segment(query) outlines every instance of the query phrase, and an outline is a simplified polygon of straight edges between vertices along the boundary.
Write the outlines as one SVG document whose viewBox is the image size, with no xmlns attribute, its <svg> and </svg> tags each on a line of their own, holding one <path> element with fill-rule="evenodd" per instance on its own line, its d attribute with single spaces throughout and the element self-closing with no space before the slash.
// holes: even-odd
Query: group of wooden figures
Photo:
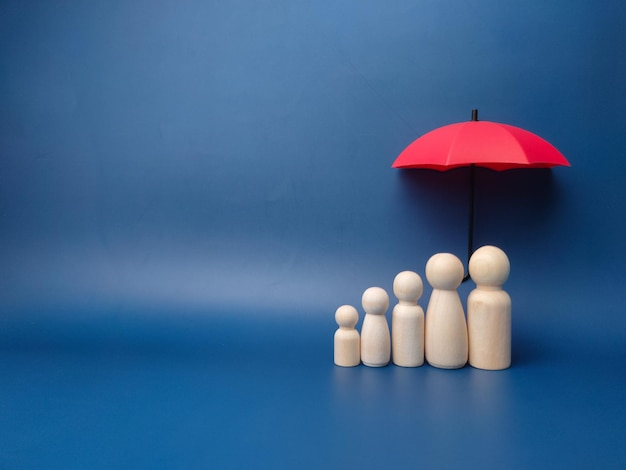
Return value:
<svg viewBox="0 0 626 470">
<path fill-rule="evenodd" d="M 394 278 L 393 291 L 399 301 L 392 311 L 391 332 L 385 315 L 389 306 L 389 295 L 380 287 L 370 287 L 362 295 L 362 305 L 365 312 L 360 334 L 355 328 L 359 318 L 357 310 L 353 306 L 343 305 L 336 310 L 335 319 L 339 326 L 334 336 L 334 361 L 337 366 L 350 367 L 362 364 L 372 367 L 384 367 L 392 360 L 395 365 L 406 367 L 418 367 L 423 365 L 425 360 L 433 367 L 448 369 L 463 368 L 467 363 L 479 369 L 500 370 L 511 366 L 511 298 L 502 288 L 509 275 L 510 265 L 508 257 L 501 249 L 494 246 L 483 246 L 473 253 L 469 262 L 469 275 L 476 285 L 467 298 L 467 319 L 457 290 L 465 276 L 462 262 L 454 255 L 447 253 L 436 254 L 429 259 L 425 268 L 426 277 L 433 289 L 427 306 L 426 315 L 418 303 L 423 291 L 422 279 L 416 272 L 402 271 Z"/>
</svg>

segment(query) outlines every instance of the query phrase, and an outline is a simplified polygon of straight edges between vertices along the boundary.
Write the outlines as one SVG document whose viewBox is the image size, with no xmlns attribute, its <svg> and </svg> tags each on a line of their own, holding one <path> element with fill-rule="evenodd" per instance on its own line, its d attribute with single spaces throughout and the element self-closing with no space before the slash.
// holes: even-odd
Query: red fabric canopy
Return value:
<svg viewBox="0 0 626 470">
<path fill-rule="evenodd" d="M 537 135 L 520 128 L 505 124 L 486 121 L 467 121 L 441 127 L 427 133 L 410 144 L 397 158 L 393 164 L 392 168 L 423 168 L 443 171 L 473 164 L 499 171 L 518 168 L 547 168 L 555 166 L 571 166 L 565 157 L 551 144 Z"/>
</svg>

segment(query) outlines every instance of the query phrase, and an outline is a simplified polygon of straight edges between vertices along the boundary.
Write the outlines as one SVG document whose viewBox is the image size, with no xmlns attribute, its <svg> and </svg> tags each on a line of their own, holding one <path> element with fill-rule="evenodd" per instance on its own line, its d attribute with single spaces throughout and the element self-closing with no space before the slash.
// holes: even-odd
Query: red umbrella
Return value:
<svg viewBox="0 0 626 470">
<path fill-rule="evenodd" d="M 470 166 L 470 215 L 468 249 L 468 262 L 473 250 L 474 179 L 474 167 L 479 166 L 498 171 L 521 168 L 549 168 L 555 166 L 571 166 L 566 158 L 550 143 L 533 133 L 511 125 L 486 121 L 477 121 L 477 110 L 472 110 L 472 120 L 443 126 L 427 133 L 410 144 L 395 160 L 392 167 L 403 169 L 420 168 L 442 171 L 465 166 Z"/>
</svg>

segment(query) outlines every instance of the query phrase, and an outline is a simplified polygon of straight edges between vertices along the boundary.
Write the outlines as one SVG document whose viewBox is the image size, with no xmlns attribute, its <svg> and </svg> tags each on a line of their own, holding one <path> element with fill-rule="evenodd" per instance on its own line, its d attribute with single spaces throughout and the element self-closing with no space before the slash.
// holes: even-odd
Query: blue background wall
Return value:
<svg viewBox="0 0 626 470">
<path fill-rule="evenodd" d="M 499 244 L 510 256 L 513 268 L 509 287 L 535 312 L 548 299 L 565 311 L 579 304 L 602 305 L 600 317 L 625 325 L 620 309 L 626 257 L 622 204 L 626 201 L 624 151 L 626 63 L 622 30 L 626 9 L 618 2 L 519 2 L 505 7 L 498 2 L 340 2 L 331 4 L 287 2 L 95 2 L 3 2 L 1 19 L 1 195 L 2 305 L 14 307 L 112 304 L 119 307 L 150 304 L 210 308 L 222 304 L 327 314 L 339 303 L 356 302 L 367 285 L 390 285 L 395 272 L 412 268 L 421 273 L 428 257 L 441 250 L 465 256 L 468 175 L 409 175 L 389 168 L 394 159 L 414 138 L 438 126 L 469 119 L 471 108 L 478 107 L 482 119 L 509 123 L 535 132 L 553 143 L 572 162 L 572 168 L 543 173 L 478 174 L 477 186 L 476 244 Z"/>
<path fill-rule="evenodd" d="M 202 321 L 225 316 L 245 329 L 250 317 L 263 317 L 285 330 L 321 337 L 320 362 L 330 362 L 334 310 L 343 303 L 358 305 L 364 288 L 377 284 L 389 290 L 395 273 L 409 268 L 421 274 L 430 255 L 445 250 L 465 258 L 468 174 L 464 169 L 446 173 L 392 170 L 392 161 L 412 140 L 435 127 L 469 119 L 471 108 L 478 108 L 481 119 L 512 124 L 535 132 L 556 146 L 571 161 L 571 168 L 497 173 L 479 169 L 476 182 L 476 245 L 495 244 L 507 251 L 513 268 L 506 287 L 514 301 L 514 353 L 519 361 L 537 345 L 590 350 L 604 348 L 623 365 L 626 330 L 623 290 L 626 279 L 626 165 L 623 160 L 626 146 L 626 8 L 622 1 L 393 1 L 298 2 L 288 1 L 127 1 L 111 2 L 3 1 L 0 6 L 0 310 L 4 348 L 97 337 L 142 336 L 161 342 L 170 334 L 153 332 L 163 318 L 192 314 L 187 335 Z"/>
</svg>

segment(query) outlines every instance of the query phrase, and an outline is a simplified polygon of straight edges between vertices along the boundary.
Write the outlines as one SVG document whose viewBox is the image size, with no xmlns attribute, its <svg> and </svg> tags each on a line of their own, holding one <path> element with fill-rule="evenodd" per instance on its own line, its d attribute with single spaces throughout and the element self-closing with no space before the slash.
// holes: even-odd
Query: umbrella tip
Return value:
<svg viewBox="0 0 626 470">
<path fill-rule="evenodd" d="M 478 110 L 476 109 L 472 109 L 472 115 L 471 120 L 474 121 L 478 121 Z"/>
</svg>

